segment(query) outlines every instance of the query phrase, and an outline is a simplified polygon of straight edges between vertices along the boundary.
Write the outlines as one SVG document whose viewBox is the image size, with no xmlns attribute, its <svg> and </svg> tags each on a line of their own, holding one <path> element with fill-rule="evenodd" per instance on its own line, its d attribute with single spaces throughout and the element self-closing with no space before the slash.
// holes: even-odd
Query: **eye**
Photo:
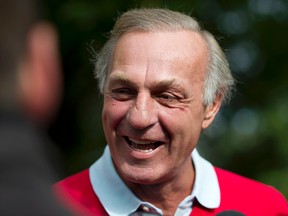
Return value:
<svg viewBox="0 0 288 216">
<path fill-rule="evenodd" d="M 131 99 L 135 95 L 135 91 L 131 90 L 133 89 L 127 88 L 115 88 L 117 89 L 112 89 L 111 91 L 111 95 L 114 99 L 122 101 Z"/>
<path fill-rule="evenodd" d="M 168 100 L 173 100 L 178 98 L 175 96 L 175 95 L 167 93 L 164 93 L 157 96 L 157 97 L 161 99 Z"/>
<path fill-rule="evenodd" d="M 156 100 L 163 105 L 167 106 L 177 103 L 179 103 L 181 99 L 179 96 L 172 93 L 167 92 L 163 92 L 165 93 L 162 93 L 155 95 Z"/>
</svg>

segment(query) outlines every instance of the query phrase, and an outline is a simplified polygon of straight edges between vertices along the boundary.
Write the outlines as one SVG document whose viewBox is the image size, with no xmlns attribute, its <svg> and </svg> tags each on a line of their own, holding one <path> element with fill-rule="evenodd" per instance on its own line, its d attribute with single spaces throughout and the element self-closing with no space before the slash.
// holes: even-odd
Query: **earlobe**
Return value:
<svg viewBox="0 0 288 216">
<path fill-rule="evenodd" d="M 204 130 L 208 128 L 212 123 L 215 117 L 220 109 L 222 100 L 222 96 L 220 95 L 218 95 L 214 101 L 213 104 L 209 105 L 205 108 L 205 114 L 204 119 L 202 123 L 202 129 Z"/>
<path fill-rule="evenodd" d="M 37 122 L 43 123 L 51 118 L 59 101 L 61 93 L 61 73 L 59 63 L 59 59 L 57 39 L 57 35 L 55 29 L 50 24 L 44 23 L 33 26 L 29 33 L 27 40 L 26 51 L 19 69 L 19 84 L 20 88 L 19 91 L 20 103 L 21 103 L 25 113 L 31 118 Z"/>
</svg>

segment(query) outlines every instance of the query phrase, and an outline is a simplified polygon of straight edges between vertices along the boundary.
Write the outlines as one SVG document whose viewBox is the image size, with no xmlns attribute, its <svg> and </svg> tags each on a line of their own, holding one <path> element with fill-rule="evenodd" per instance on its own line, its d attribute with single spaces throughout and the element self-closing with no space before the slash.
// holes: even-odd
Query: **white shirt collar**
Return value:
<svg viewBox="0 0 288 216">
<path fill-rule="evenodd" d="M 199 155 L 199 154 L 196 148 L 192 153 L 192 159 L 194 164 L 195 170 L 196 175 L 195 178 L 194 186 L 192 192 L 192 196 L 194 195 L 200 204 L 207 208 L 212 209 L 219 207 L 220 203 L 220 190 L 217 176 L 214 168 L 210 162 L 209 162 Z"/>
<path fill-rule="evenodd" d="M 108 146 L 107 146 L 104 151 L 103 155 L 93 164 L 90 166 L 89 170 L 90 180 L 94 191 L 97 195 L 108 214 L 112 216 L 126 216 L 137 210 L 140 205 L 144 203 L 132 193 L 130 189 L 126 186 L 117 173 L 113 164 Z M 220 203 L 220 191 L 217 176 L 213 167 L 210 162 L 207 161 L 199 155 L 196 149 L 192 153 L 192 158 L 195 168 L 195 173 L 196 173 L 194 185 L 191 195 L 182 201 L 179 206 L 184 206 L 191 202 L 195 196 L 200 204 L 207 208 L 213 209 L 218 207 Z M 150 204 L 155 209 L 161 214 L 161 210 Z"/>
</svg>

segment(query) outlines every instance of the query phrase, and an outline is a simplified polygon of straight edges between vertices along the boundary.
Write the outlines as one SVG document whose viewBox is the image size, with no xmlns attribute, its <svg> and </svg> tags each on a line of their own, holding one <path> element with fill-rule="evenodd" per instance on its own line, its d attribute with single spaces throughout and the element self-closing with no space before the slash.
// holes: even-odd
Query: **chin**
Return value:
<svg viewBox="0 0 288 216">
<path fill-rule="evenodd" d="M 157 171 L 158 170 L 154 168 L 140 167 L 141 168 L 137 167 L 133 166 L 134 167 L 126 167 L 126 169 L 123 169 L 122 172 L 121 177 L 123 180 L 123 181 L 127 183 L 147 185 L 155 184 L 160 183 L 163 178 L 161 174 L 161 172 Z"/>
</svg>

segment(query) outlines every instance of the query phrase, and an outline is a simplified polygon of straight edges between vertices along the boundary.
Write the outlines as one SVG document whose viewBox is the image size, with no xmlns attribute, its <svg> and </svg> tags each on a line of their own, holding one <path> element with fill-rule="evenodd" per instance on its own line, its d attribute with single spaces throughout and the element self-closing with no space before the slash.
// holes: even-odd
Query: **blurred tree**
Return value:
<svg viewBox="0 0 288 216">
<path fill-rule="evenodd" d="M 89 59 L 94 58 L 89 51 L 90 47 L 98 51 L 106 40 L 105 36 L 111 29 L 118 14 L 135 7 L 164 7 L 188 13 L 201 20 L 202 25 L 218 38 L 222 47 L 226 50 L 232 70 L 238 81 L 237 92 L 229 105 L 223 107 L 214 124 L 202 137 L 199 148 L 202 153 L 216 165 L 275 186 L 288 197 L 288 135 L 287 131 L 288 125 L 288 72 L 288 41 L 288 0 L 238 0 L 232 1 L 216 0 L 197 0 L 193 1 L 185 0 L 174 1 L 148 0 L 97 1 L 87 0 L 46 0 L 48 17 L 57 25 L 60 32 L 60 38 L 66 84 L 63 103 L 60 112 L 51 129 L 51 134 L 54 139 L 62 148 L 65 157 L 67 174 L 71 174 L 87 167 L 101 155 L 105 142 L 101 124 L 101 114 L 102 100 L 97 89 L 97 83 L 93 76 L 93 66 Z"/>
</svg>

